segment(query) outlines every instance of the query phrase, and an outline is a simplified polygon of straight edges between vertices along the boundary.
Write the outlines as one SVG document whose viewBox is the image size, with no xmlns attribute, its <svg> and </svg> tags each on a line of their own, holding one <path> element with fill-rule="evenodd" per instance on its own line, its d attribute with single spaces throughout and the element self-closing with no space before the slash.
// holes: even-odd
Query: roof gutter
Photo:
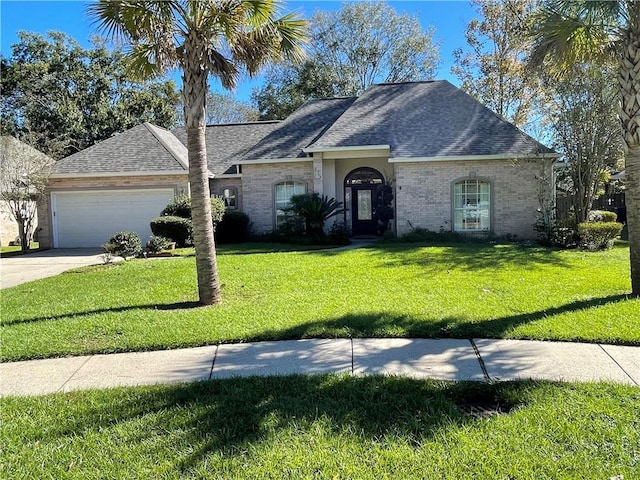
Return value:
<svg viewBox="0 0 640 480">
<path fill-rule="evenodd" d="M 431 162 L 473 161 L 504 160 L 537 159 L 552 159 L 560 157 L 560 154 L 556 153 L 539 153 L 535 154 L 503 154 L 481 155 L 436 156 L 426 157 L 393 157 L 388 159 L 389 163 Z"/>
<path fill-rule="evenodd" d="M 306 162 L 312 162 L 314 158 L 310 157 L 297 157 L 293 158 L 267 158 L 248 160 L 242 160 L 235 163 L 242 165 L 263 164 L 289 163 Z"/>
<path fill-rule="evenodd" d="M 106 177 L 125 177 L 130 176 L 134 177 L 151 176 L 167 176 L 188 175 L 188 171 L 184 170 L 165 170 L 161 171 L 143 171 L 121 172 L 105 172 L 83 173 L 52 173 L 49 178 L 57 179 L 56 178 L 62 179 L 65 178 L 88 178 L 97 177 L 101 178 Z"/>
</svg>

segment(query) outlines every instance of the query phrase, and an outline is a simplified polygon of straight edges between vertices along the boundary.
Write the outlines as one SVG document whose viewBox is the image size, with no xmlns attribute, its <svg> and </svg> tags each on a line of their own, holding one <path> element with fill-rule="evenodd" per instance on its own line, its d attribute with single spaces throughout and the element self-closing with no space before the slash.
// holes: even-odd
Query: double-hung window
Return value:
<svg viewBox="0 0 640 480">
<path fill-rule="evenodd" d="M 290 211 L 286 211 L 291 205 L 290 201 L 292 196 L 306 193 L 306 184 L 302 182 L 292 181 L 284 181 L 275 185 L 274 192 L 274 200 L 275 204 L 274 207 L 276 214 L 276 227 L 280 226 L 285 222 L 286 218 L 293 215 Z"/>
<path fill-rule="evenodd" d="M 454 184 L 453 196 L 454 224 L 454 230 L 463 232 L 468 231 L 488 231 L 490 228 L 490 212 L 491 192 L 490 183 L 485 181 L 477 180 L 464 180 Z"/>
</svg>

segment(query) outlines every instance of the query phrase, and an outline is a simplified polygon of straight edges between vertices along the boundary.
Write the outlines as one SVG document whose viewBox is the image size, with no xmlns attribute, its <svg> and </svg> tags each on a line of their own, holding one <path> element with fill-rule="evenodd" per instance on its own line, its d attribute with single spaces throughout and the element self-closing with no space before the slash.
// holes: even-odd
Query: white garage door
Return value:
<svg viewBox="0 0 640 480">
<path fill-rule="evenodd" d="M 152 233 L 149 224 L 175 196 L 173 187 L 172 188 L 152 189 L 105 191 L 81 191 L 52 193 L 52 203 L 54 231 L 54 248 L 98 247 L 107 242 L 112 235 L 119 231 L 132 231 L 138 233 L 144 245 Z"/>
</svg>

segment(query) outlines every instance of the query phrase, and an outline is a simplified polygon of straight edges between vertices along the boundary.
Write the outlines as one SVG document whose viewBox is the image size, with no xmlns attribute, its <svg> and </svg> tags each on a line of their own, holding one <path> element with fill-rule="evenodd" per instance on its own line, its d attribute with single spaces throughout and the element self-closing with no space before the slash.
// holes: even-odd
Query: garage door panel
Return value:
<svg viewBox="0 0 640 480">
<path fill-rule="evenodd" d="M 149 224 L 174 197 L 174 188 L 163 189 L 66 192 L 54 193 L 55 199 L 54 221 L 57 233 L 57 247 L 62 248 L 87 247 L 98 247 L 106 242 L 116 231 L 135 231 L 145 244 L 152 233 Z"/>
</svg>

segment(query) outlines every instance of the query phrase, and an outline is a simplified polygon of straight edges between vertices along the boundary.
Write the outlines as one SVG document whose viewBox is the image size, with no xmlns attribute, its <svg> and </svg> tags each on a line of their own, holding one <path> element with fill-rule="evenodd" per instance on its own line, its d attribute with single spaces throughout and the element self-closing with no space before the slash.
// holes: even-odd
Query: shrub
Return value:
<svg viewBox="0 0 640 480">
<path fill-rule="evenodd" d="M 615 212 L 599 210 L 594 210 L 589 212 L 588 218 L 588 222 L 598 222 L 611 223 L 616 222 L 617 218 L 617 214 Z"/>
<path fill-rule="evenodd" d="M 568 222 L 564 222 L 553 219 L 545 222 L 540 216 L 534 226 L 537 233 L 537 238 L 539 243 L 545 246 L 552 246 L 564 248 L 570 248 L 575 247 L 578 241 L 576 230 Z"/>
<path fill-rule="evenodd" d="M 160 213 L 161 216 L 171 216 L 191 219 L 191 208 L 190 197 L 187 195 L 179 195 L 174 198 Z"/>
<path fill-rule="evenodd" d="M 173 216 L 188 219 L 192 219 L 191 197 L 185 195 L 181 195 L 175 197 L 160 213 L 161 216 Z M 213 196 L 210 201 L 211 203 L 211 210 L 212 220 L 215 228 L 216 224 L 220 222 L 225 212 L 225 207 L 224 200 L 218 196 Z"/>
<path fill-rule="evenodd" d="M 346 226 L 345 222 L 335 221 L 329 230 L 328 239 L 332 244 L 341 245 L 349 245 L 351 242 L 349 238 L 349 232 Z"/>
<path fill-rule="evenodd" d="M 161 236 L 151 236 L 148 241 L 146 246 L 148 251 L 155 254 L 159 253 L 167 248 L 171 242 L 171 240 L 165 237 Z"/>
<path fill-rule="evenodd" d="M 105 253 L 122 257 L 125 260 L 130 257 L 137 257 L 142 251 L 142 244 L 139 236 L 134 232 L 123 231 L 115 234 L 111 237 L 107 243 L 103 245 Z"/>
<path fill-rule="evenodd" d="M 441 230 L 440 232 L 436 232 L 420 227 L 412 227 L 412 230 L 399 237 L 399 241 L 404 242 L 416 243 L 417 242 L 455 242 L 472 241 L 472 236 L 467 237 L 456 232 Z"/>
<path fill-rule="evenodd" d="M 150 222 L 151 229 L 154 235 L 169 238 L 176 243 L 178 247 L 192 246 L 192 224 L 190 219 L 174 216 L 162 216 L 154 219 Z"/>
<path fill-rule="evenodd" d="M 321 196 L 317 193 L 311 193 L 307 194 L 295 195 L 291 198 L 291 211 L 297 215 L 304 218 L 306 231 L 309 236 L 319 238 L 324 237 L 324 224 L 326 220 L 343 212 L 342 203 L 337 201 L 333 198 L 330 199 L 326 196 Z"/>
<path fill-rule="evenodd" d="M 242 211 L 232 211 L 234 210 L 225 212 L 221 220 L 216 229 L 216 241 L 221 244 L 228 243 L 239 243 L 247 241 L 249 237 L 249 228 L 250 220 L 248 215 Z"/>
<path fill-rule="evenodd" d="M 222 220 L 225 214 L 225 209 L 226 209 L 224 201 L 221 196 L 212 196 L 211 199 L 211 213 L 214 229 L 215 232 L 217 226 Z"/>
<path fill-rule="evenodd" d="M 579 244 L 580 248 L 592 251 L 611 248 L 615 240 L 620 234 L 624 225 L 616 222 L 585 222 L 578 225 Z"/>
</svg>

